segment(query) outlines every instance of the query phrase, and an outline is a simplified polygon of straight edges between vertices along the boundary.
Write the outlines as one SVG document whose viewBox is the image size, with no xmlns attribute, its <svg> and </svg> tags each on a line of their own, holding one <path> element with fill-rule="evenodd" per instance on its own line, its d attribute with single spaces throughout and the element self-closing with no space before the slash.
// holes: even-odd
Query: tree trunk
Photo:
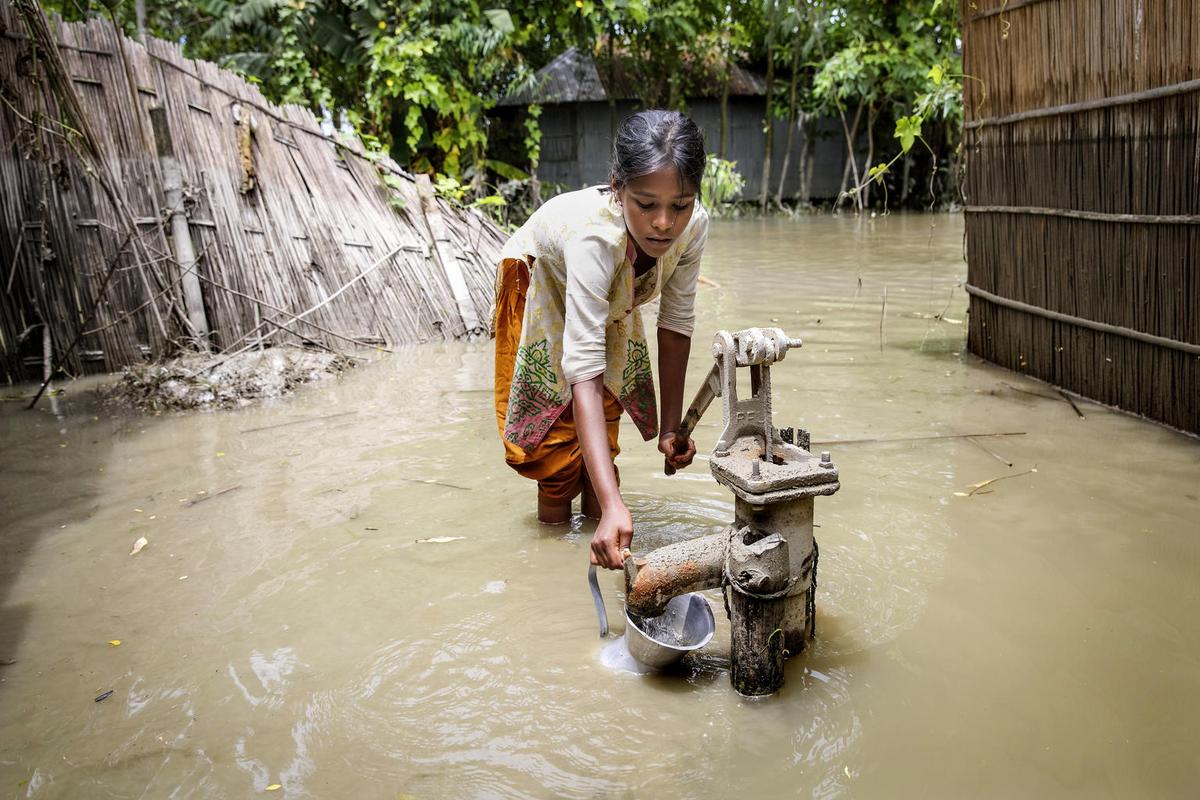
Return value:
<svg viewBox="0 0 1200 800">
<path fill-rule="evenodd" d="M 608 86 L 606 92 L 609 110 L 610 136 L 610 145 L 616 139 L 617 119 L 615 88 L 615 62 L 613 41 L 614 39 L 613 26 L 610 25 L 607 47 L 608 53 Z"/>
<path fill-rule="evenodd" d="M 732 66 L 726 61 L 725 73 L 720 101 L 720 125 L 718 155 L 723 160 L 727 160 L 729 132 L 729 96 Z"/>
<path fill-rule="evenodd" d="M 535 211 L 542 204 L 541 193 L 541 183 L 537 173 L 537 165 L 531 165 L 530 172 L 530 179 L 528 185 L 528 189 L 530 196 L 531 206 Z"/>
<path fill-rule="evenodd" d="M 811 205 L 811 179 L 813 170 L 815 143 L 815 115 L 799 111 L 799 122 L 803 135 L 803 139 L 799 156 L 798 174 L 797 206 L 807 207 Z"/>
<path fill-rule="evenodd" d="M 718 154 L 720 159 L 728 160 L 729 134 L 729 97 L 733 68 L 732 35 L 729 31 L 732 22 L 730 6 L 726 6 L 725 26 L 726 30 L 723 36 L 723 44 L 722 57 L 723 71 L 720 101 L 720 125 Z"/>
<path fill-rule="evenodd" d="M 787 134 L 775 200 L 776 206 L 781 208 L 784 188 L 787 179 L 789 162 L 794 139 L 794 134 L 797 122 L 797 87 L 799 68 L 799 48 L 798 43 L 793 43 L 793 57 L 791 65 L 791 74 L 789 82 L 789 100 L 787 122 Z"/>
<path fill-rule="evenodd" d="M 771 0 L 767 13 L 767 35 L 766 39 L 767 53 L 767 67 L 765 93 L 765 135 L 763 163 L 759 200 L 761 211 L 766 212 L 768 202 L 773 142 L 773 117 L 771 105 L 774 79 L 774 37 L 776 0 Z"/>
<path fill-rule="evenodd" d="M 860 102 L 854 116 L 852 125 L 847 125 L 844 109 L 839 108 L 839 116 L 846 139 L 847 151 L 847 158 L 837 201 L 835 203 L 835 207 L 840 206 L 842 197 L 848 187 L 847 183 L 852 173 L 856 185 L 858 185 L 858 171 L 856 159 L 854 153 L 854 147 L 864 103 Z"/>
<path fill-rule="evenodd" d="M 965 202 L 965 198 L 961 196 L 959 177 L 958 145 L 953 142 L 953 131 L 952 124 L 948 118 L 944 123 L 945 137 L 944 148 L 947 153 L 947 174 L 945 195 L 947 203 Z M 933 158 L 934 168 L 936 175 L 936 158 Z"/>
<path fill-rule="evenodd" d="M 871 168 L 874 157 L 875 146 L 874 139 L 874 125 L 876 117 L 876 111 L 873 102 L 868 105 L 867 129 L 868 147 L 867 157 L 865 163 L 867 170 Z M 871 186 L 875 181 L 869 179 L 862 190 L 862 201 L 860 204 L 860 209 L 869 206 L 870 202 Z"/>
</svg>

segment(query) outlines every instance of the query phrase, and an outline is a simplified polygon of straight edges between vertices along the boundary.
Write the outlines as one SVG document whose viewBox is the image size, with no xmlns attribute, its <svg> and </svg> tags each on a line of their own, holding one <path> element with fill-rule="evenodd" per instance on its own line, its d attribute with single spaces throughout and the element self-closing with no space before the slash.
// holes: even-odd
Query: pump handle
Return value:
<svg viewBox="0 0 1200 800">
<path fill-rule="evenodd" d="M 685 445 L 701 417 L 710 405 L 718 392 L 720 372 L 719 363 L 714 365 L 697 392 L 682 421 L 675 435 L 676 443 Z M 664 459 L 664 473 L 669 476 L 675 474 L 676 470 L 667 459 Z"/>
</svg>

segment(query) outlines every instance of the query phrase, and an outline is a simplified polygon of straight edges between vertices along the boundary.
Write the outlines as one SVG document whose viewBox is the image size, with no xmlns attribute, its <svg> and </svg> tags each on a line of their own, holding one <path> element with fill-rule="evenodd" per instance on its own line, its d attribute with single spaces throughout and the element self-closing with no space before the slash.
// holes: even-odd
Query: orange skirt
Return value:
<svg viewBox="0 0 1200 800">
<path fill-rule="evenodd" d="M 498 429 L 505 448 L 505 462 L 522 476 L 537 481 L 542 497 L 551 502 L 568 502 L 582 492 L 583 453 L 579 443 L 571 405 L 564 410 L 543 439 L 529 452 L 504 439 L 505 422 L 517 352 L 520 343 L 524 310 L 530 275 L 529 265 L 518 259 L 505 259 L 501 266 L 500 284 L 497 293 L 494 323 L 495 341 L 495 375 L 494 398 Z M 618 443 L 619 424 L 622 408 L 618 399 L 606 390 L 604 397 L 604 411 L 611 456 L 614 460 L 620 451 Z"/>
</svg>

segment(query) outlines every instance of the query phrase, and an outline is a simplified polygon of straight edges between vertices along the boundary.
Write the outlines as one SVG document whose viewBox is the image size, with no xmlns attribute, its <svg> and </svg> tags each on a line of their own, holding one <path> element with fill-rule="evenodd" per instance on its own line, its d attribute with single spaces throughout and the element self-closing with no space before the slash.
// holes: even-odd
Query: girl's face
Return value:
<svg viewBox="0 0 1200 800">
<path fill-rule="evenodd" d="M 613 191 L 621 207 L 626 226 L 640 252 L 656 259 L 664 254 L 688 225 L 695 206 L 695 190 L 682 182 L 678 168 L 671 166 L 631 180 L 619 189 L 614 184 Z"/>
</svg>

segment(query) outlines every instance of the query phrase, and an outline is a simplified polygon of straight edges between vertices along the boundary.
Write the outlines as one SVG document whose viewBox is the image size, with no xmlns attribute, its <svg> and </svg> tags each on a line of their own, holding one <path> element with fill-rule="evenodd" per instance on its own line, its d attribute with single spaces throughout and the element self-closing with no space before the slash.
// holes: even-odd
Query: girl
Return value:
<svg viewBox="0 0 1200 800">
<path fill-rule="evenodd" d="M 709 217 L 697 199 L 705 162 L 702 134 L 692 120 L 678 113 L 656 110 L 637 113 L 623 122 L 614 141 L 610 184 L 560 195 L 542 205 L 505 245 L 497 275 L 493 329 L 496 339 L 495 406 L 508 464 L 520 474 L 538 482 L 538 519 L 553 524 L 569 521 L 573 497 L 582 493 L 582 513 L 599 521 L 591 545 L 591 563 L 615 569 L 622 565 L 621 551 L 632 543 L 632 518 L 621 497 L 615 460 L 620 412 L 627 411 L 645 440 L 658 435 L 658 448 L 676 469 L 690 465 L 695 453 L 694 441 L 676 442 L 694 315 L 693 307 L 701 254 L 707 238 Z M 639 306 L 661 296 L 658 318 L 658 370 L 661 387 L 661 430 L 657 418 L 654 385 Z"/>
</svg>

